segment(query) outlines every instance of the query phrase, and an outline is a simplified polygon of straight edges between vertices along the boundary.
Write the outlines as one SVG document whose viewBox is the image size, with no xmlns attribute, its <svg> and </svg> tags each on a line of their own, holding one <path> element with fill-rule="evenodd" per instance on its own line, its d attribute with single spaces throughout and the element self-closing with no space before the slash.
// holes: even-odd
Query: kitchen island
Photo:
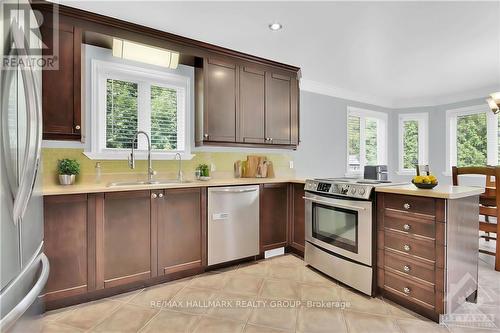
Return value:
<svg viewBox="0 0 500 333">
<path fill-rule="evenodd" d="M 443 315 L 451 315 L 465 300 L 476 302 L 478 274 L 478 242 L 479 196 L 485 190 L 481 188 L 473 187 L 439 185 L 431 190 L 418 189 L 413 184 L 382 187 L 377 188 L 377 272 L 376 277 L 378 290 L 383 296 L 400 304 L 435 321 L 440 321 Z"/>
</svg>

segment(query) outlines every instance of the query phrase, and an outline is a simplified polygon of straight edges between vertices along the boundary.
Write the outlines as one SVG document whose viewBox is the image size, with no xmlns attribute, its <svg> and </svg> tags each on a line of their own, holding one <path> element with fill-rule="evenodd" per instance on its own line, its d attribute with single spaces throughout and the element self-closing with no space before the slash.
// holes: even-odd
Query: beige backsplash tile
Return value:
<svg viewBox="0 0 500 333">
<path fill-rule="evenodd" d="M 80 184 L 85 183 L 91 183 L 96 181 L 95 172 L 95 166 L 96 162 L 101 162 L 101 182 L 132 180 L 144 178 L 147 164 L 146 160 L 137 160 L 135 170 L 130 169 L 126 160 L 91 160 L 83 154 L 83 149 L 69 148 L 42 148 L 43 170 L 43 179 L 44 185 L 58 184 L 57 171 L 57 161 L 63 158 L 68 158 L 75 159 L 81 163 L 81 173 L 77 178 L 76 182 Z M 183 168 L 184 177 L 188 179 L 194 179 L 195 168 L 201 163 L 209 164 L 213 163 L 217 169 L 210 175 L 215 178 L 233 178 L 233 165 L 236 160 L 245 160 L 247 155 L 261 155 L 266 156 L 273 164 L 276 177 L 295 177 L 295 171 L 289 168 L 289 161 L 292 159 L 290 154 L 286 153 L 264 153 L 250 154 L 246 152 L 192 152 L 196 156 L 190 160 L 183 160 Z M 158 173 L 157 178 L 175 178 L 177 175 L 178 161 L 168 160 L 153 160 L 153 167 Z"/>
</svg>

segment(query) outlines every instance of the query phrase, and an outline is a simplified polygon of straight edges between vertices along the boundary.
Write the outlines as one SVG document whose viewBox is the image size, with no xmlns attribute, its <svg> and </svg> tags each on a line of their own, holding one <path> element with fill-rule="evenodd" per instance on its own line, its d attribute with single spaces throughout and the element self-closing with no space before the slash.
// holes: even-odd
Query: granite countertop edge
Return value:
<svg viewBox="0 0 500 333">
<path fill-rule="evenodd" d="M 202 187 L 223 186 L 249 185 L 256 184 L 281 183 L 293 183 L 304 184 L 306 179 L 290 178 L 234 178 L 232 179 L 212 179 L 207 181 L 191 180 L 186 183 L 152 184 L 139 185 L 121 186 L 109 186 L 109 183 L 105 182 L 99 183 L 85 183 L 70 185 L 47 185 L 43 186 L 42 191 L 43 196 L 57 195 L 95 193 L 132 191 L 139 190 L 171 189 L 182 188 Z"/>
<path fill-rule="evenodd" d="M 435 198 L 450 199 L 458 199 L 466 197 L 475 196 L 484 193 L 484 188 L 479 187 L 465 186 L 441 185 L 436 186 L 434 189 L 420 189 L 412 184 L 408 184 L 406 185 L 401 185 L 387 186 L 377 187 L 375 192 L 383 193 L 387 193 L 407 195 L 427 197 Z"/>
</svg>

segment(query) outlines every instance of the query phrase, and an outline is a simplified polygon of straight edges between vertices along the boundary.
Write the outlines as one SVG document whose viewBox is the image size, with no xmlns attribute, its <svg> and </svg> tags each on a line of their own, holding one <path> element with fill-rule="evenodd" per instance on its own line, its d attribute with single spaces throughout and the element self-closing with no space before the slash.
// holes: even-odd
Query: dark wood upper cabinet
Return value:
<svg viewBox="0 0 500 333">
<path fill-rule="evenodd" d="M 296 148 L 299 142 L 298 86 L 297 73 L 280 71 L 276 72 L 270 67 L 207 58 L 203 62 L 203 66 L 196 68 L 195 74 L 196 100 L 196 144 L 248 146 Z"/>
<path fill-rule="evenodd" d="M 298 90 L 296 84 L 296 79 L 290 76 L 288 76 L 267 72 L 266 75 L 266 87 L 265 106 L 266 110 L 265 117 L 265 132 L 268 143 L 283 145 L 298 145 L 298 140 L 296 132 L 298 124 L 297 103 L 297 99 L 296 95 Z"/>
<path fill-rule="evenodd" d="M 305 194 L 304 189 L 304 184 L 295 183 L 290 185 L 291 192 L 290 199 L 291 206 L 290 231 L 290 246 L 297 250 L 304 255 L 305 245 L 305 202 L 303 198 Z"/>
<path fill-rule="evenodd" d="M 287 246 L 287 244 L 289 209 L 288 202 L 288 183 L 278 183 L 276 184 L 265 184 L 261 185 L 260 206 L 261 221 L 260 222 L 260 238 L 261 252 L 276 248 Z"/>
<path fill-rule="evenodd" d="M 162 191 L 154 191 L 155 197 L 152 201 L 152 207 L 157 211 L 152 215 L 157 218 L 153 225 L 157 224 L 158 236 L 158 275 L 174 273 L 191 269 L 202 268 L 205 264 L 206 249 L 205 196 L 206 188 L 189 188 L 187 189 L 174 189 Z"/>
<path fill-rule="evenodd" d="M 56 68 L 45 68 L 42 73 L 42 89 L 43 139 L 72 140 L 81 140 L 81 56 L 82 34 L 81 29 L 69 23 L 65 22 L 64 17 L 60 17 L 59 29 L 55 31 L 52 28 L 52 23 L 50 19 L 41 26 L 42 39 L 44 44 L 49 48 L 43 50 L 43 55 L 57 55 Z M 54 43 L 54 36 L 57 36 L 57 43 Z"/>
<path fill-rule="evenodd" d="M 142 191 L 104 193 L 103 219 L 96 224 L 96 282 L 97 288 L 103 288 L 112 287 L 132 282 L 145 280 L 152 277 L 152 266 L 156 267 L 151 254 L 154 250 L 151 242 L 154 235 L 151 226 L 150 191 Z"/>
<path fill-rule="evenodd" d="M 265 130 L 264 126 L 265 122 L 265 72 L 263 71 L 254 69 L 250 67 L 242 66 L 240 69 L 240 84 L 239 88 L 240 100 L 240 136 L 239 141 L 245 143 L 266 143 L 265 136 Z"/>
<path fill-rule="evenodd" d="M 236 142 L 236 125 L 238 120 L 237 105 L 237 95 L 238 73 L 237 66 L 233 63 L 210 58 L 205 60 L 204 69 L 205 86 L 204 98 L 205 102 L 203 134 L 203 140 L 219 142 Z"/>
<path fill-rule="evenodd" d="M 49 259 L 50 267 L 50 272 L 43 296 L 46 301 L 83 294 L 87 292 L 90 278 L 87 263 L 88 239 L 87 216 L 87 194 L 76 194 L 74 195 L 67 195 L 49 196 L 44 198 L 44 252 Z"/>
</svg>

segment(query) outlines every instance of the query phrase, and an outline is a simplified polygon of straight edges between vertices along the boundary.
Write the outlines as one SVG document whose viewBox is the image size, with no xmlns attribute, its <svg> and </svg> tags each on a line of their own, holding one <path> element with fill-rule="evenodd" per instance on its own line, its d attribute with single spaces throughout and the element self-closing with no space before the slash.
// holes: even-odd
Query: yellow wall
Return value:
<svg viewBox="0 0 500 333">
<path fill-rule="evenodd" d="M 96 162 L 101 162 L 101 171 L 103 175 L 108 174 L 145 174 L 146 170 L 147 161 L 141 160 L 136 162 L 136 168 L 133 170 L 130 169 L 126 160 L 92 160 L 86 157 L 83 153 L 83 149 L 55 148 L 42 148 L 44 183 L 47 184 L 57 183 L 57 160 L 65 158 L 75 159 L 81 163 L 81 176 L 76 178 L 78 183 L 87 177 L 92 177 L 95 173 L 95 166 Z M 208 164 L 213 163 L 216 168 L 216 172 L 212 175 L 220 174 L 231 175 L 233 171 L 233 165 L 236 160 L 245 160 L 247 155 L 261 155 L 265 156 L 272 161 L 276 175 L 285 177 L 290 176 L 292 171 L 289 167 L 290 155 L 286 153 L 266 153 L 252 154 L 236 152 L 193 152 L 196 156 L 192 159 L 183 161 L 183 171 L 186 178 L 193 178 L 196 166 L 202 163 Z M 169 173 L 176 174 L 178 166 L 178 161 L 153 160 L 153 169 L 160 173 Z"/>
</svg>

